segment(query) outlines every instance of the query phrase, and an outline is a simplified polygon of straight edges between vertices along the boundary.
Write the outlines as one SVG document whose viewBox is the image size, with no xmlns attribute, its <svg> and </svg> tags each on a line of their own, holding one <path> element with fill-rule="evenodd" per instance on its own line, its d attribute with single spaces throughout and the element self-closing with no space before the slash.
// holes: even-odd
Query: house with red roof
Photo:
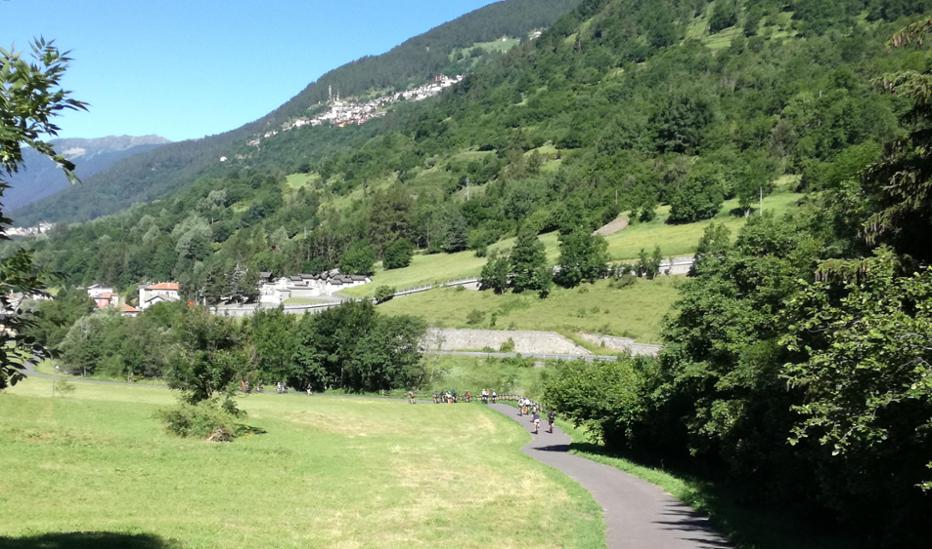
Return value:
<svg viewBox="0 0 932 549">
<path fill-rule="evenodd" d="M 181 300 L 180 293 L 180 284 L 176 282 L 159 282 L 161 283 L 141 286 L 139 289 L 139 297 L 138 310 L 143 311 L 156 304 L 166 302 L 177 302 Z"/>
<path fill-rule="evenodd" d="M 103 309 L 117 307 L 119 303 L 119 297 L 112 287 L 109 287 L 98 284 L 90 285 L 86 290 L 88 295 L 95 303 L 96 309 Z"/>
</svg>

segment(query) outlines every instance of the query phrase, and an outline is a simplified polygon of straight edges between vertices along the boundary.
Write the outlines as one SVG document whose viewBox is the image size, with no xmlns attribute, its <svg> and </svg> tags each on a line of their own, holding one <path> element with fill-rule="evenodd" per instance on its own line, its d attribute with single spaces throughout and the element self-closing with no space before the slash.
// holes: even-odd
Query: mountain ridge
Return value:
<svg viewBox="0 0 932 549">
<path fill-rule="evenodd" d="M 223 167 L 216 164 L 221 156 L 230 156 L 232 150 L 244 145 L 253 136 L 273 130 L 289 119 L 303 116 L 309 109 L 326 98 L 331 87 L 346 95 L 359 94 L 371 89 L 403 88 L 414 82 L 423 82 L 457 63 L 449 58 L 453 52 L 502 35 L 525 36 L 535 29 L 548 26 L 583 0 L 503 0 L 475 10 L 412 38 L 382 54 L 365 56 L 326 73 L 276 109 L 254 121 L 226 132 L 171 144 L 154 153 L 119 164 L 59 196 L 49 198 L 18 210 L 15 222 L 26 225 L 45 220 L 73 222 L 90 219 L 118 211 L 137 203 L 144 203 L 163 197 L 189 185 L 199 176 L 223 173 Z"/>
<path fill-rule="evenodd" d="M 171 142 L 167 139 L 156 135 L 135 136 L 123 135 L 112 135 L 95 138 L 58 138 L 50 141 L 57 151 L 76 165 L 76 174 L 79 179 L 88 179 L 125 159 L 154 150 Z M 54 163 L 31 149 L 25 149 L 24 154 L 24 163 L 20 170 L 11 177 L 9 183 L 10 187 L 4 192 L 3 201 L 15 218 L 17 210 L 44 198 L 52 196 L 69 188 L 69 182 Z"/>
</svg>

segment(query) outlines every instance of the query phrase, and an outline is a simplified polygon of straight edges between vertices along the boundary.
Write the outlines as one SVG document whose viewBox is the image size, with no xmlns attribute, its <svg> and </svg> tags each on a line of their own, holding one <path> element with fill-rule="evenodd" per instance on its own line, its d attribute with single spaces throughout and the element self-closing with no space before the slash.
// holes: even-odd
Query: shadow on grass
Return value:
<svg viewBox="0 0 932 549">
<path fill-rule="evenodd" d="M 105 532 L 67 532 L 43 534 L 18 538 L 8 537 L 0 537 L 0 549 L 75 549 L 100 549 L 120 548 L 131 549 L 170 549 L 181 548 L 181 543 L 165 540 L 158 536 L 147 534 L 132 534 Z"/>
<path fill-rule="evenodd" d="M 762 503 L 738 487 L 730 487 L 676 471 L 658 467 L 638 457 L 611 451 L 601 445 L 588 442 L 573 442 L 570 446 L 571 451 L 582 456 L 617 468 L 658 485 L 696 511 L 707 516 L 715 527 L 739 548 L 745 547 L 757 549 L 782 549 L 788 547 L 799 549 L 820 549 L 865 548 L 871 546 L 865 540 L 844 536 L 806 515 L 804 510 Z"/>
<path fill-rule="evenodd" d="M 238 436 L 250 435 L 248 436 L 256 435 L 260 435 L 267 434 L 266 430 L 262 428 L 250 425 L 244 424 L 237 424 L 236 427 Z"/>
</svg>

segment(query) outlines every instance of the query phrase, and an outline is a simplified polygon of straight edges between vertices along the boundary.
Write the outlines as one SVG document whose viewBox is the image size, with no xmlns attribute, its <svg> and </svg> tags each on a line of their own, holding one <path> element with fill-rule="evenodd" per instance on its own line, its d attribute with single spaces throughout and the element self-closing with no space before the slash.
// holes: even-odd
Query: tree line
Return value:
<svg viewBox="0 0 932 549">
<path fill-rule="evenodd" d="M 162 378 L 205 396 L 232 388 L 235 382 L 246 381 L 253 385 L 283 382 L 296 389 L 318 391 L 341 389 L 353 392 L 374 392 L 418 387 L 425 381 L 419 347 L 426 328 L 421 320 L 410 317 L 388 317 L 377 313 L 369 301 L 349 302 L 314 315 L 291 316 L 278 309 L 262 310 L 243 320 L 212 315 L 206 308 L 180 303 L 162 303 L 148 309 L 137 317 L 124 317 L 112 310 L 96 311 L 83 289 L 66 290 L 55 300 L 37 304 L 40 321 L 27 333 L 59 356 L 63 372 L 129 379 Z"/>
<path fill-rule="evenodd" d="M 877 77 L 873 84 L 910 102 L 901 112 L 904 134 L 887 143 L 877 161 L 861 163 L 851 176 L 810 195 L 810 203 L 801 213 L 780 218 L 769 215 L 751 218 L 733 241 L 726 227 L 711 224 L 700 242 L 694 272 L 664 329 L 665 348 L 657 360 L 625 360 L 615 364 L 562 367 L 546 386 L 546 400 L 577 422 L 590 425 L 609 447 L 736 485 L 754 501 L 787 507 L 812 519 L 831 522 L 864 536 L 870 546 L 918 546 L 928 539 L 932 497 L 932 422 L 932 248 L 922 235 L 932 234 L 929 138 L 929 72 L 893 72 Z M 920 46 L 930 27 L 923 20 L 893 37 L 891 47 Z"/>
</svg>

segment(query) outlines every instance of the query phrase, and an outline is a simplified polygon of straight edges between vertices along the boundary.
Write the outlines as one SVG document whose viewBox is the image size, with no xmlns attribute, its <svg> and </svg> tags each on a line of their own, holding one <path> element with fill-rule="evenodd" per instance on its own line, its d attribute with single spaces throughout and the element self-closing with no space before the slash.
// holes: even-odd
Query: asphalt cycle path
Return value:
<svg viewBox="0 0 932 549">
<path fill-rule="evenodd" d="M 708 519 L 655 485 L 612 467 L 569 453 L 571 438 L 556 427 L 553 434 L 546 432 L 546 421 L 542 418 L 541 433 L 535 435 L 527 416 L 518 416 L 515 408 L 501 404 L 491 404 L 492 408 L 519 423 L 531 433 L 532 441 L 522 449 L 524 453 L 537 460 L 560 470 L 586 488 L 603 508 L 606 527 L 606 542 L 608 548 L 695 549 L 719 549 L 733 547 L 730 543 L 713 529 Z"/>
</svg>

